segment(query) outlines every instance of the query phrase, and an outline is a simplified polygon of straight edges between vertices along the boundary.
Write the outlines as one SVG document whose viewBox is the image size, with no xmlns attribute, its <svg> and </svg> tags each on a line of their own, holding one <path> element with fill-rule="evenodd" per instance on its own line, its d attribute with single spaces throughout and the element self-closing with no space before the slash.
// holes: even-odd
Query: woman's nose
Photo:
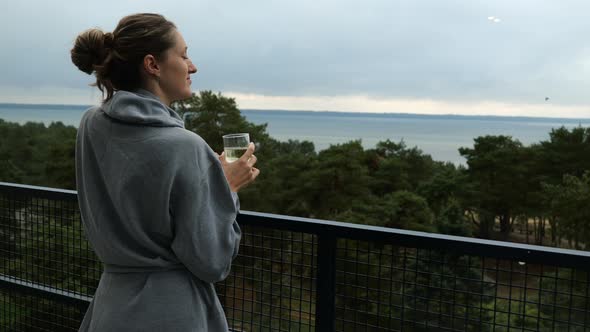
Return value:
<svg viewBox="0 0 590 332">
<path fill-rule="evenodd" d="M 189 66 L 189 73 L 192 74 L 196 73 L 197 71 L 197 67 L 193 64 L 191 63 Z"/>
</svg>

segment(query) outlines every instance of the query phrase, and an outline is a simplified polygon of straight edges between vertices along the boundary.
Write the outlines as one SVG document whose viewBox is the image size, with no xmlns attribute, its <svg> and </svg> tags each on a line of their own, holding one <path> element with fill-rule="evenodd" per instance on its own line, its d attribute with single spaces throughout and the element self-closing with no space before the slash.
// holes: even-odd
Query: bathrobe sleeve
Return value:
<svg viewBox="0 0 590 332">
<path fill-rule="evenodd" d="M 237 194 L 231 192 L 221 165 L 217 159 L 213 160 L 209 157 L 209 163 L 206 168 L 199 171 L 194 167 L 190 168 L 179 169 L 173 182 L 170 204 L 170 214 L 172 218 L 174 236 L 171 247 L 178 258 L 195 276 L 203 281 L 211 283 L 217 282 L 226 278 L 230 271 L 231 263 L 238 253 L 241 231 L 236 221 L 239 205 Z"/>
</svg>

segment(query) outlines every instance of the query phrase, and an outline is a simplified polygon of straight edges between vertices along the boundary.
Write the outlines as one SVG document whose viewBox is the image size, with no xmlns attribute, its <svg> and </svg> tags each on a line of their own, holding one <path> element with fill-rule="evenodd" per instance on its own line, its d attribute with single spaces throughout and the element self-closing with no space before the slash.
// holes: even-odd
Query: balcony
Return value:
<svg viewBox="0 0 590 332">
<path fill-rule="evenodd" d="M 233 265 L 231 275 L 216 286 L 231 328 L 237 331 L 590 331 L 590 253 L 586 252 L 408 231 L 386 228 L 243 211 L 237 218 L 244 232 L 240 252 Z M 0 182 L 0 329 L 14 331 L 76 331 L 95 290 L 103 267 L 87 243 L 81 226 L 76 192 Z"/>
</svg>

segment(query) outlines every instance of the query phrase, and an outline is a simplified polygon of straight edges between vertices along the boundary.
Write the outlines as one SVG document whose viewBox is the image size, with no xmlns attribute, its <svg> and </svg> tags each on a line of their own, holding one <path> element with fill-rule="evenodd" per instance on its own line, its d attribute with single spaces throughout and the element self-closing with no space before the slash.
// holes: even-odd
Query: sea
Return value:
<svg viewBox="0 0 590 332">
<path fill-rule="evenodd" d="M 590 126 L 590 119 L 490 116 L 436 115 L 407 114 L 403 113 L 351 113 L 347 112 L 264 110 L 245 109 L 240 111 L 247 121 L 257 124 L 267 124 L 267 131 L 270 136 L 280 141 L 295 140 L 305 140 L 313 142 L 318 152 L 332 145 L 344 143 L 354 140 L 360 140 L 365 149 L 374 148 L 377 143 L 388 139 L 395 142 L 403 141 L 408 148 L 416 147 L 438 161 L 451 162 L 457 165 L 465 163 L 465 159 L 458 152 L 459 147 L 473 147 L 474 138 L 486 135 L 508 135 L 526 145 L 549 139 L 549 134 L 553 128 L 565 127 L 569 129 L 579 126 L 586 127 Z M 12 104 L 0 103 L 0 119 L 23 124 L 27 122 L 41 122 L 47 125 L 59 121 L 66 125 L 78 126 L 83 113 L 90 107 L 86 105 L 50 105 Z"/>
</svg>

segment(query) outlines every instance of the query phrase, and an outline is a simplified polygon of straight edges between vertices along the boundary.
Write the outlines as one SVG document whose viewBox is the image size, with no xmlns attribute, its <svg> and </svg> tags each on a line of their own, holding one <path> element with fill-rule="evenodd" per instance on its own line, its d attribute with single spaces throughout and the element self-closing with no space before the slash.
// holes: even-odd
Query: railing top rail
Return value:
<svg viewBox="0 0 590 332">
<path fill-rule="evenodd" d="M 55 287 L 47 286 L 25 280 L 2 274 L 0 274 L 0 287 L 6 287 L 6 288 L 23 290 L 29 293 L 34 293 L 45 298 L 57 300 L 63 302 L 75 304 L 87 305 L 92 301 L 92 297 L 78 293 L 60 289 Z"/>
<path fill-rule="evenodd" d="M 242 224 L 314 234 L 333 237 L 390 244 L 414 248 L 437 249 L 458 254 L 473 255 L 505 259 L 514 261 L 562 266 L 590 270 L 590 252 L 524 244 L 429 233 L 358 224 L 281 215 L 247 211 L 241 211 L 237 220 Z M 13 193 L 54 199 L 77 200 L 77 191 L 0 182 L 0 193 Z"/>
<path fill-rule="evenodd" d="M 70 190 L 29 185 L 0 182 L 0 194 L 5 193 L 27 196 L 31 196 L 43 198 L 54 199 L 60 199 L 64 200 L 73 201 L 77 200 L 77 192 L 73 190 Z"/>
<path fill-rule="evenodd" d="M 459 254 L 464 254 L 506 259 L 514 261 L 580 268 L 585 269 L 590 269 L 590 252 L 550 247 L 464 237 L 398 229 L 383 227 L 297 217 L 279 215 L 247 211 L 241 211 L 239 218 L 239 223 L 281 229 L 364 241 L 371 241 L 415 248 L 438 249 Z"/>
</svg>

